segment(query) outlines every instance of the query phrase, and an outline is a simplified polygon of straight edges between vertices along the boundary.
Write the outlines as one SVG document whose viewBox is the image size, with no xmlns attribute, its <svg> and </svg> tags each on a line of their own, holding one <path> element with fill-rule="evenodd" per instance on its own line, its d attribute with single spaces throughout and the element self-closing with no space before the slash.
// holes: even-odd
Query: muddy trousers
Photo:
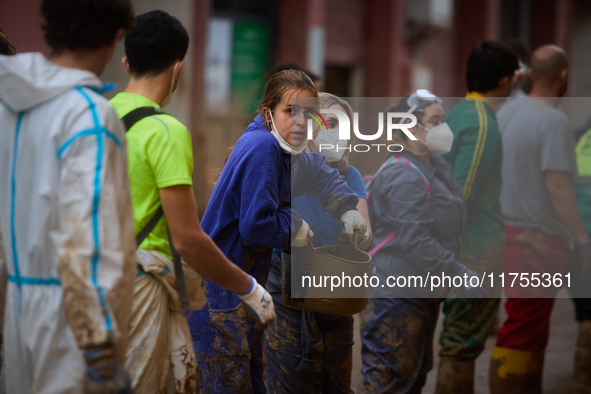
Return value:
<svg viewBox="0 0 591 394">
<path fill-rule="evenodd" d="M 482 352 L 492 326 L 496 319 L 500 302 L 501 289 L 487 288 L 487 295 L 492 298 L 482 299 L 476 304 L 472 304 L 464 299 L 460 289 L 453 288 L 448 297 L 443 303 L 442 309 L 445 316 L 442 331 L 440 335 L 440 361 L 437 382 L 436 393 L 441 394 L 472 394 L 474 389 L 474 363 L 476 359 Z M 460 255 L 460 261 L 478 274 L 492 274 L 496 275 L 502 271 L 503 259 L 502 248 L 495 249 L 482 247 L 487 253 L 477 259 L 464 255 Z"/>
<path fill-rule="evenodd" d="M 248 315 L 245 307 L 234 293 L 206 280 L 207 305 L 202 309 L 194 312 L 188 319 L 200 377 L 199 393 L 224 394 L 238 394 L 249 393 L 262 394 L 266 393 L 263 376 L 262 347 L 262 330 L 254 330 L 254 321 Z"/>
<path fill-rule="evenodd" d="M 346 394 L 351 393 L 352 348 L 353 344 L 353 316 L 340 316 L 320 314 L 286 307 L 279 302 L 275 302 L 277 320 L 265 330 L 263 342 L 264 350 L 267 360 L 266 383 L 269 392 L 279 394 L 319 393 Z"/>
<path fill-rule="evenodd" d="M 505 307 L 508 317 L 499 331 L 496 346 L 521 350 L 534 351 L 544 350 L 548 341 L 550 316 L 558 288 L 553 286 L 547 287 L 542 286 L 534 287 L 507 286 L 506 278 L 505 292 L 508 298 Z M 504 269 L 506 277 L 510 273 L 526 273 L 529 277 L 533 273 L 540 273 L 543 283 L 548 281 L 542 277 L 545 274 L 553 275 L 558 273 L 564 275 L 569 272 L 573 262 L 574 254 L 559 237 L 545 234 L 538 230 L 511 226 L 506 226 L 507 242 L 504 257 Z"/>
<path fill-rule="evenodd" d="M 535 229 L 510 226 L 506 226 L 507 241 L 504 256 L 504 271 L 507 278 L 510 273 L 524 273 L 530 277 L 535 273 L 542 277 L 542 286 L 535 287 L 507 286 L 507 281 L 504 289 L 508 298 L 505 304 L 507 318 L 498 333 L 496 345 L 493 350 L 489 378 L 491 394 L 534 393 L 542 393 L 542 374 L 545 348 L 548 344 L 550 317 L 558 288 L 552 286 L 544 287 L 543 283 L 549 283 L 544 277 L 553 277 L 555 273 L 565 275 L 570 270 L 574 255 L 560 237 L 549 235 Z"/>
<path fill-rule="evenodd" d="M 362 368 L 363 380 L 356 393 L 420 393 L 426 381 L 427 374 L 433 367 L 433 350 L 432 346 L 435 328 L 439 311 L 440 299 L 385 298 L 383 299 L 370 299 L 367 308 L 360 313 L 362 348 Z"/>
<path fill-rule="evenodd" d="M 478 304 L 472 304 L 462 297 L 460 289 L 455 288 L 451 290 L 449 297 L 443 302 L 442 310 L 445 316 L 442 331 L 440 335 L 440 342 L 441 348 L 439 354 L 442 359 L 451 362 L 473 362 L 482 352 L 491 327 L 496 319 L 500 303 L 500 287 L 494 288 L 487 290 L 487 295 L 495 298 L 483 299 Z M 501 273 L 503 265 L 503 249 L 491 251 L 477 260 L 464 255 L 460 255 L 460 262 L 478 274 Z"/>
</svg>

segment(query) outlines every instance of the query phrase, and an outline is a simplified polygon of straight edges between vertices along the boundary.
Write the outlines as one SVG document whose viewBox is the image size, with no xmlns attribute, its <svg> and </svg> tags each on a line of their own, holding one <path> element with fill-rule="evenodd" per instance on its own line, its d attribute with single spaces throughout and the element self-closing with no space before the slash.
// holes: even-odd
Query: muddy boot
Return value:
<svg viewBox="0 0 591 394">
<path fill-rule="evenodd" d="M 573 382 L 570 387 L 569 394 L 591 394 L 591 321 L 583 321 L 580 326 L 575 355 L 575 361 Z"/>
<path fill-rule="evenodd" d="M 437 380 L 436 394 L 472 394 L 474 391 L 474 361 L 455 361 L 442 357 L 440 361 Z"/>
<path fill-rule="evenodd" d="M 542 390 L 542 376 L 544 356 L 544 351 L 533 352 L 529 351 L 500 347 L 494 347 L 492 353 L 492 357 L 489 375 L 489 382 L 491 394 L 541 394 Z"/>
</svg>

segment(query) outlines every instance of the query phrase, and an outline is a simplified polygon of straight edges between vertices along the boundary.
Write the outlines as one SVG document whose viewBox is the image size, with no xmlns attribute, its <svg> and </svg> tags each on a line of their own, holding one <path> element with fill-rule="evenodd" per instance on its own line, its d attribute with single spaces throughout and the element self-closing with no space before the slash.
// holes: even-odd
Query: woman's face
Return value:
<svg viewBox="0 0 591 394">
<path fill-rule="evenodd" d="M 338 118 L 335 114 L 327 113 L 323 115 L 329 130 L 330 129 L 339 129 L 339 122 Z M 347 111 L 339 104 L 333 104 L 328 107 L 328 109 L 334 109 L 339 110 L 347 114 Z M 319 153 L 318 147 L 314 144 L 310 144 L 309 147 L 310 151 L 314 152 Z M 320 133 L 326 131 L 326 129 L 323 124 L 323 127 L 317 132 Z"/>
<path fill-rule="evenodd" d="M 314 99 L 315 97 L 312 91 L 302 89 L 300 90 L 290 90 L 285 93 L 282 100 L 272 112 L 273 120 L 277 131 L 282 138 L 289 144 L 294 147 L 298 147 L 304 143 L 307 137 L 307 118 L 304 113 L 304 108 L 299 105 L 292 105 L 291 98 L 305 98 Z M 272 126 L 271 120 L 267 110 L 265 111 L 266 121 Z M 308 101 L 306 100 L 297 100 L 300 101 Z"/>
<path fill-rule="evenodd" d="M 415 127 L 417 135 L 424 141 L 426 140 L 426 136 L 428 132 L 425 128 L 430 129 L 443 123 L 445 115 L 443 108 L 441 104 L 435 103 L 425 108 L 425 112 L 423 117 L 420 123 L 426 127 L 424 128 L 419 126 Z"/>
</svg>

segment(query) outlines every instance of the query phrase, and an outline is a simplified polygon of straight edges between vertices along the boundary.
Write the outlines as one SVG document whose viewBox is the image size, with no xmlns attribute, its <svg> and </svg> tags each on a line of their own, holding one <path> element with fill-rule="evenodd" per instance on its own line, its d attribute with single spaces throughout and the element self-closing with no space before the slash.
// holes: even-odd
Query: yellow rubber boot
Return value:
<svg viewBox="0 0 591 394">
<path fill-rule="evenodd" d="M 575 355 L 575 363 L 573 381 L 569 390 L 569 394 L 591 394 L 591 321 L 584 321 L 580 326 Z"/>
<path fill-rule="evenodd" d="M 443 357 L 440 360 L 435 394 L 473 394 L 474 390 L 474 361 L 453 361 L 447 358 Z"/>
<path fill-rule="evenodd" d="M 491 394 L 541 394 L 542 390 L 542 375 L 544 356 L 544 351 L 534 352 L 522 350 L 500 347 L 494 347 L 492 353 L 492 357 L 489 375 L 489 382 Z"/>
</svg>

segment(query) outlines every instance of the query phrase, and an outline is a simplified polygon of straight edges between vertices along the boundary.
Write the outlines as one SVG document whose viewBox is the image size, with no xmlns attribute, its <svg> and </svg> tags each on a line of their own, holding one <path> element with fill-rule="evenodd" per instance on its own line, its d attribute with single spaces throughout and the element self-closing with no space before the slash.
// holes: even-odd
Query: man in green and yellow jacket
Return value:
<svg viewBox="0 0 591 394">
<path fill-rule="evenodd" d="M 470 53 L 466 75 L 468 90 L 466 97 L 448 114 L 446 121 L 455 135 L 451 151 L 443 156 L 452 166 L 452 175 L 463 187 L 463 193 L 468 215 L 459 261 L 478 273 L 502 272 L 505 240 L 504 223 L 500 207 L 502 143 L 495 113 L 497 109 L 496 105 L 511 93 L 514 72 L 518 69 L 517 56 L 507 47 L 496 42 L 484 41 L 475 46 Z M 443 330 L 440 339 L 441 346 L 437 393 L 473 392 L 474 361 L 481 354 L 490 328 L 495 320 L 500 301 L 500 294 L 494 294 L 490 288 L 488 293 L 492 298 L 469 302 L 458 293 L 452 293 L 444 303 L 443 310 L 445 317 Z"/>
</svg>

